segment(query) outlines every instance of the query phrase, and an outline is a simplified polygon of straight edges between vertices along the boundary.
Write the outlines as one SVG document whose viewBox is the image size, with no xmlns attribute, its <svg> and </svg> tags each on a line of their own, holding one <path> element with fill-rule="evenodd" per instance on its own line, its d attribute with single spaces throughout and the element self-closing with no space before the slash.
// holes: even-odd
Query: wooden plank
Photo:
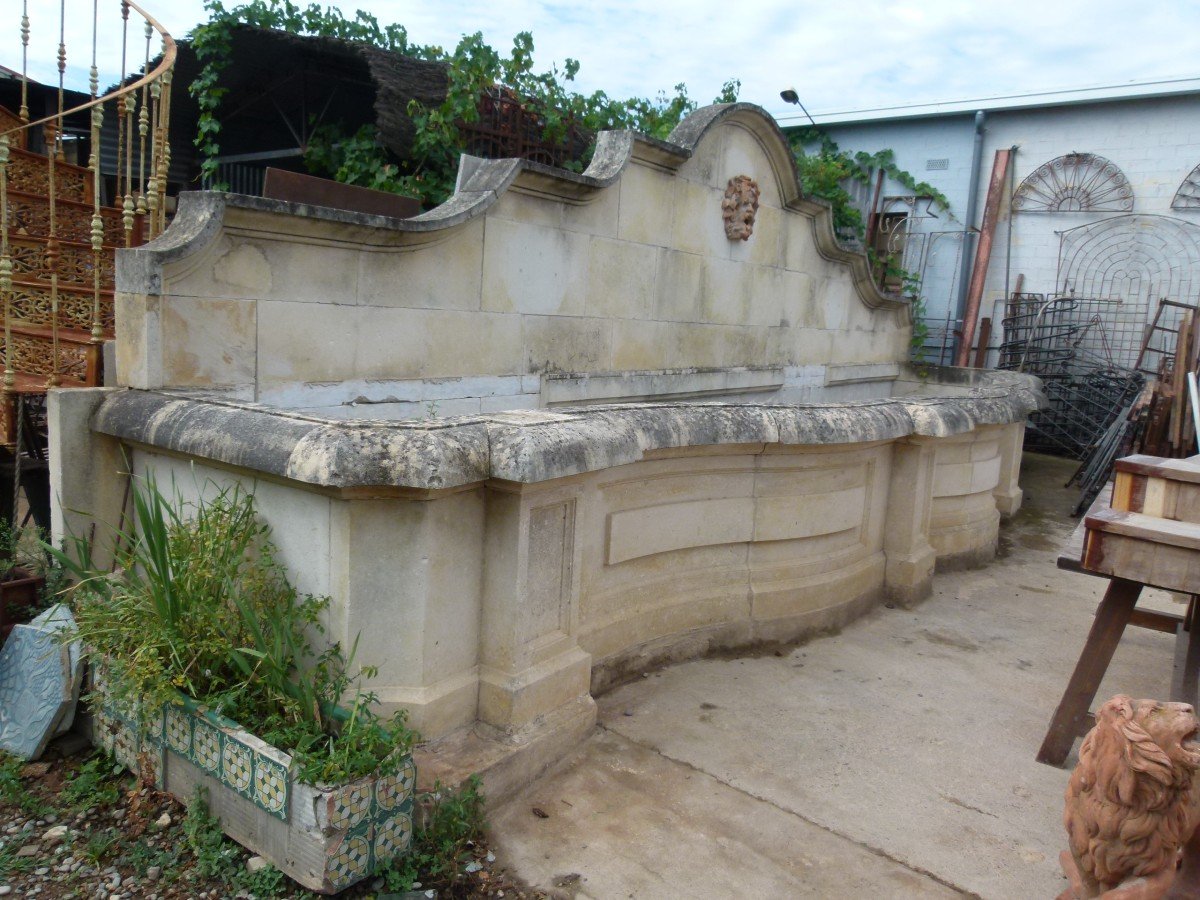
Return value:
<svg viewBox="0 0 1200 900">
<path fill-rule="evenodd" d="M 1186 623 L 1185 617 L 1179 614 L 1153 610 L 1135 609 L 1132 614 L 1129 624 L 1138 627 L 1170 634 L 1176 634 Z"/>
<path fill-rule="evenodd" d="M 263 196 L 267 198 L 395 218 L 409 218 L 421 213 L 420 200 L 390 192 L 337 182 L 332 180 L 268 167 L 264 179 Z"/>
<path fill-rule="evenodd" d="M 1140 540 L 1200 551 L 1200 523 L 1183 522 L 1139 513 L 1108 509 L 1101 509 L 1085 517 L 1084 522 L 1087 530 L 1136 538 Z M 1085 555 L 1088 549 L 1088 540 L 1085 536 Z"/>
<path fill-rule="evenodd" d="M 1146 515 L 1162 518 L 1170 518 L 1166 512 L 1168 503 L 1167 488 L 1169 482 L 1162 478 L 1151 477 L 1143 479 L 1145 487 L 1140 510 L 1136 511 Z"/>
<path fill-rule="evenodd" d="M 1058 568 L 1068 571 L 1081 572 L 1087 574 L 1096 574 L 1083 568 L 1081 562 L 1083 555 L 1084 540 L 1086 532 L 1086 518 L 1108 507 L 1111 488 L 1106 486 L 1099 493 L 1086 514 L 1079 522 L 1067 540 L 1062 546 L 1056 562 Z"/>
<path fill-rule="evenodd" d="M 1089 530 L 1085 539 L 1085 554 L 1083 566 L 1095 573 L 1132 580 L 1164 589 L 1190 593 L 1200 592 L 1200 552 L 1167 544 Z"/>
<path fill-rule="evenodd" d="M 1039 762 L 1061 767 L 1076 739 L 1086 728 L 1089 709 L 1126 626 L 1130 620 L 1142 587 L 1139 583 L 1114 577 L 1101 601 L 1087 638 L 1064 694 L 1052 717 L 1050 725 L 1036 757 Z"/>
<path fill-rule="evenodd" d="M 988 270 L 1002 198 L 1007 182 L 1007 174 L 1013 152 L 1011 148 L 1002 148 L 995 152 L 993 168 L 985 203 L 985 209 L 975 249 L 973 265 L 962 322 L 962 337 L 956 354 L 954 366 L 965 367 L 969 365 L 971 347 L 974 342 L 979 309 Z"/>
<path fill-rule="evenodd" d="M 1178 481 L 1200 484 L 1200 456 L 1193 456 L 1181 459 L 1177 459 L 1138 454 L 1119 459 L 1114 462 L 1114 471 L 1120 473 L 1129 473 Z"/>
<path fill-rule="evenodd" d="M 1138 512 L 1142 511 L 1135 498 L 1137 485 L 1144 484 L 1145 479 L 1128 471 L 1116 470 L 1114 474 L 1114 484 L 1111 505 L 1112 509 Z"/>
<path fill-rule="evenodd" d="M 1173 701 L 1196 705 L 1200 686 L 1200 629 L 1193 628 L 1189 630 L 1181 625 L 1176 634 L 1175 655 L 1171 697 Z M 1196 603 L 1196 598 L 1194 594 L 1188 611 L 1193 611 Z"/>
</svg>

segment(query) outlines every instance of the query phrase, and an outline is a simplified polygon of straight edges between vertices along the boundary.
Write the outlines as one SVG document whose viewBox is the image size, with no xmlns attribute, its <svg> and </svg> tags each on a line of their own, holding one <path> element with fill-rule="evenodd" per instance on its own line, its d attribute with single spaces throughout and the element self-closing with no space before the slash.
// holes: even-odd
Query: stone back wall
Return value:
<svg viewBox="0 0 1200 900">
<path fill-rule="evenodd" d="M 748 367 L 764 374 L 743 376 L 738 387 L 777 387 L 789 367 L 897 363 L 907 358 L 908 306 L 879 294 L 869 282 L 864 259 L 834 244 L 827 209 L 800 198 L 790 154 L 773 121 L 754 106 L 739 105 L 704 109 L 682 124 L 669 145 L 623 134 L 612 139 L 625 158 L 599 156 L 589 171 L 613 170 L 580 177 L 508 161 L 464 161 L 459 193 L 447 204 L 415 220 L 371 228 L 367 218 L 226 195 L 186 195 L 172 236 L 121 256 L 118 305 L 118 378 L 131 387 L 233 388 L 240 397 L 293 407 L 330 406 L 363 395 L 372 401 L 444 400 L 442 415 L 538 406 L 544 374 L 635 372 Z M 729 180 L 740 174 L 756 179 L 762 194 L 753 233 L 747 242 L 726 237 L 721 205 Z"/>
</svg>

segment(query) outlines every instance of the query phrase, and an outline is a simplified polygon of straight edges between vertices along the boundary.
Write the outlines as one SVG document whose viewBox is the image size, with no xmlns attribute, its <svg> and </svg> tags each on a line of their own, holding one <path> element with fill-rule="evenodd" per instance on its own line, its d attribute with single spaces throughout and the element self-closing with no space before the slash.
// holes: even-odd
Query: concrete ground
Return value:
<svg viewBox="0 0 1200 900">
<path fill-rule="evenodd" d="M 1075 468 L 1067 461 L 1027 454 L 1024 471 L 1025 507 L 1002 531 L 1001 557 L 984 569 L 937 575 L 933 596 L 912 610 L 880 608 L 837 635 L 819 638 L 782 655 L 693 661 L 648 674 L 599 698 L 600 725 L 576 753 L 490 816 L 499 859 L 530 884 L 561 896 L 607 898 L 928 897 L 1051 898 L 1065 887 L 1056 859 L 1065 844 L 1060 818 L 1068 771 L 1041 765 L 1033 759 L 1082 645 L 1104 580 L 1055 569 L 1056 550 L 1075 525 L 1067 514 L 1077 495 L 1060 487 Z M 1169 695 L 1173 638 L 1160 633 L 1130 628 L 1099 692 L 1101 700 L 1119 692 L 1164 699 Z M 1152 605 L 1170 608 L 1174 599 L 1154 591 Z"/>
</svg>

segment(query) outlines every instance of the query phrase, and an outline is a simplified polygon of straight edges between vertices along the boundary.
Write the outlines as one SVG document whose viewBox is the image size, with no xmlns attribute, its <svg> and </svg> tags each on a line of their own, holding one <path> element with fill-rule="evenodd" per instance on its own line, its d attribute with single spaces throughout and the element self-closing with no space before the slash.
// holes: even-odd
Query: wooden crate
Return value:
<svg viewBox="0 0 1200 900">
<path fill-rule="evenodd" d="M 1175 459 L 1136 455 L 1116 460 L 1112 509 L 1183 522 L 1200 523 L 1200 456 L 1183 459 Z"/>
<path fill-rule="evenodd" d="M 1200 523 L 1181 521 L 1113 508 L 1092 513 L 1086 519 L 1082 565 L 1084 569 L 1099 574 L 1126 579 L 1165 589 L 1192 594 L 1200 592 Z"/>
</svg>

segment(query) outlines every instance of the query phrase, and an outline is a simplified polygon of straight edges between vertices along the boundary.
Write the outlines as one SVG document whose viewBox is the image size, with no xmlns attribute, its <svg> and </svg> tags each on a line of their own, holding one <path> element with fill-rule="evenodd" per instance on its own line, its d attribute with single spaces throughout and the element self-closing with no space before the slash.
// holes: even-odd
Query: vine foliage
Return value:
<svg viewBox="0 0 1200 900">
<path fill-rule="evenodd" d="M 842 150 L 820 127 L 810 126 L 793 131 L 791 143 L 804 195 L 824 199 L 831 204 L 835 231 L 842 235 L 852 235 L 860 241 L 866 238 L 866 229 L 861 210 L 855 205 L 847 187 L 848 181 L 869 185 L 879 171 L 917 197 L 929 198 L 937 209 L 950 212 L 950 204 L 944 194 L 927 182 L 920 181 L 896 164 L 893 151 L 886 149 L 873 153 L 859 151 L 852 154 Z M 910 302 L 913 327 L 911 348 L 914 361 L 922 364 L 928 329 L 925 319 L 926 302 L 921 292 L 921 281 L 917 275 L 904 269 L 895 255 L 880 257 L 873 248 L 867 248 L 867 254 L 881 284 L 899 284 L 901 296 Z"/>
<path fill-rule="evenodd" d="M 279 30 L 302 36 L 321 36 L 361 42 L 423 60 L 441 62 L 447 66 L 448 92 L 441 104 L 428 106 L 413 99 L 407 109 L 416 130 L 410 160 L 394 160 L 375 140 L 372 126 L 350 134 L 334 125 L 317 129 L 305 158 L 309 169 L 348 182 L 404 193 L 435 206 L 451 194 L 464 141 L 459 125 L 478 121 L 478 102 L 484 91 L 502 86 L 516 94 L 544 126 L 543 140 L 561 143 L 572 126 L 594 133 L 607 129 L 633 129 L 662 139 L 698 104 L 689 97 L 684 83 L 650 98 L 614 99 L 601 90 L 583 95 L 571 87 L 581 65 L 573 58 L 540 73 L 533 65 L 534 41 L 529 31 L 516 34 L 510 54 L 503 55 L 485 42 L 480 32 L 464 36 L 453 51 L 410 42 L 406 28 L 398 24 L 382 26 L 373 15 L 360 10 L 347 19 L 336 7 L 302 6 L 287 0 L 255 0 L 228 8 L 219 0 L 205 0 L 209 21 L 197 27 L 189 37 L 200 64 L 200 73 L 189 88 L 200 109 L 196 145 L 200 152 L 202 180 L 213 184 L 217 175 L 221 127 L 219 114 L 226 91 L 220 77 L 229 61 L 233 29 L 244 26 Z M 736 101 L 740 81 L 728 80 L 715 102 Z M 566 167 L 581 171 L 590 152 Z"/>
</svg>

